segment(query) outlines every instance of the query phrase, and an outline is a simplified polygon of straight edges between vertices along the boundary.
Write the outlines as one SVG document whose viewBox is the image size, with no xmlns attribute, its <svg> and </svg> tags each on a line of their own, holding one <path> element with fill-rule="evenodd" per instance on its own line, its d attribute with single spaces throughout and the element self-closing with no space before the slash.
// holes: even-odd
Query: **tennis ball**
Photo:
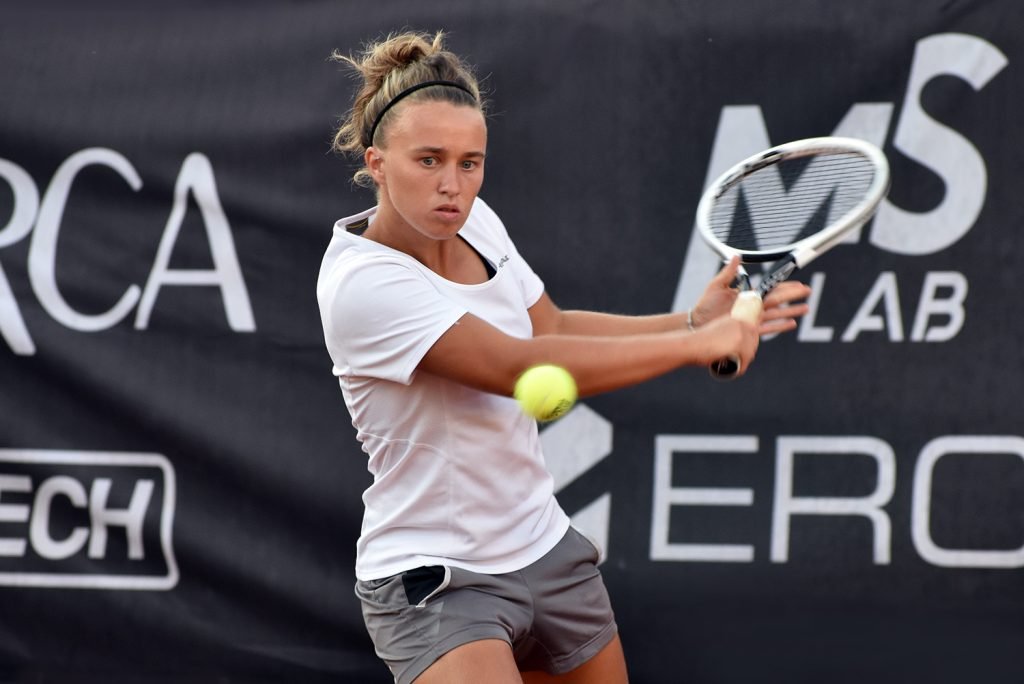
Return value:
<svg viewBox="0 0 1024 684">
<path fill-rule="evenodd" d="M 547 364 L 532 367 L 523 373 L 515 384 L 514 396 L 525 413 L 541 421 L 552 421 L 567 413 L 573 406 L 577 398 L 577 386 L 571 374 L 563 367 Z"/>
</svg>

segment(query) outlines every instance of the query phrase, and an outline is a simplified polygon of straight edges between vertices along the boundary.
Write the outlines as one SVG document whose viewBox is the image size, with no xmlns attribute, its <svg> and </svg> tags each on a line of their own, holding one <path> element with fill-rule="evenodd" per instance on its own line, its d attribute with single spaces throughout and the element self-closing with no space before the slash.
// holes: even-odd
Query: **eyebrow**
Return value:
<svg viewBox="0 0 1024 684">
<path fill-rule="evenodd" d="M 440 154 L 447 151 L 445 148 L 438 147 L 424 146 L 425 147 L 416 148 L 413 152 L 419 153 L 428 152 L 434 154 Z M 482 158 L 486 157 L 486 153 L 482 151 L 472 151 L 461 156 L 468 157 Z"/>
</svg>

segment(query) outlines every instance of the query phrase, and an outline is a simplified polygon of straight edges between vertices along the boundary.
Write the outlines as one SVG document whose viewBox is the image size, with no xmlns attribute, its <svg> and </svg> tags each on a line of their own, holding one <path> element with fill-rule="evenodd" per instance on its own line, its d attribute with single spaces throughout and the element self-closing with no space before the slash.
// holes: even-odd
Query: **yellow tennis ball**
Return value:
<svg viewBox="0 0 1024 684">
<path fill-rule="evenodd" d="M 523 373 L 517 381 L 514 390 L 514 396 L 525 413 L 541 421 L 552 421 L 567 413 L 573 406 L 577 398 L 577 387 L 574 379 L 568 371 L 559 366 L 545 364 L 532 367 Z"/>
</svg>

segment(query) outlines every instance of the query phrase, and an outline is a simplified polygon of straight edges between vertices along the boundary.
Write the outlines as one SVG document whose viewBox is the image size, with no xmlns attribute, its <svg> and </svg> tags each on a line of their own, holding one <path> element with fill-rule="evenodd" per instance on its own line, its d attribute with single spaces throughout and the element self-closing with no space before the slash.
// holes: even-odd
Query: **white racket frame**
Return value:
<svg viewBox="0 0 1024 684">
<path fill-rule="evenodd" d="M 890 178 L 888 162 L 883 152 L 872 143 L 856 138 L 832 136 L 798 140 L 776 146 L 747 158 L 730 168 L 711 183 L 702 195 L 696 213 L 697 227 L 705 243 L 725 261 L 739 255 L 742 264 L 778 262 L 765 273 L 757 290 L 751 290 L 748 274 L 741 266 L 738 277 L 742 291 L 733 309 L 732 316 L 756 324 L 761 312 L 761 298 L 777 284 L 840 242 L 851 231 L 867 222 L 874 214 L 889 188 Z M 863 199 L 839 218 L 814 235 L 773 250 L 741 250 L 727 246 L 716 237 L 711 229 L 711 213 L 718 199 L 736 184 L 756 171 L 784 160 L 809 156 L 820 153 L 855 153 L 866 157 L 873 165 L 875 173 Z M 741 369 L 739 359 L 732 357 L 714 362 L 708 369 L 716 379 L 727 380 L 736 377 Z"/>
<path fill-rule="evenodd" d="M 696 211 L 697 227 L 706 243 L 726 261 L 737 254 L 743 263 L 761 263 L 781 259 L 790 254 L 798 269 L 804 266 L 839 242 L 849 231 L 867 222 L 874 214 L 889 188 L 889 165 L 884 153 L 876 146 L 866 141 L 854 138 L 833 136 L 803 139 L 775 146 L 745 159 L 732 167 L 711 183 L 702 195 Z M 742 250 L 727 246 L 713 234 L 710 224 L 711 213 L 716 201 L 738 182 L 758 170 L 786 159 L 803 157 L 823 153 L 858 153 L 869 159 L 875 169 L 875 174 L 863 200 L 824 229 L 804 239 L 780 248 L 769 250 Z"/>
</svg>

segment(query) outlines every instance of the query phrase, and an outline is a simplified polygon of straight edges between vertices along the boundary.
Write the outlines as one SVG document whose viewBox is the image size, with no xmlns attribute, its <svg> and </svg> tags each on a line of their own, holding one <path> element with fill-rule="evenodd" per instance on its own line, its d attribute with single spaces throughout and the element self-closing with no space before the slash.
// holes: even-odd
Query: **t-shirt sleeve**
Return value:
<svg viewBox="0 0 1024 684">
<path fill-rule="evenodd" d="M 478 196 L 473 210 L 479 212 L 480 219 L 484 229 L 492 231 L 503 244 L 504 253 L 508 258 L 507 264 L 511 269 L 522 292 L 525 306 L 529 308 L 539 300 L 545 289 L 544 283 L 518 251 L 500 217 Z"/>
<path fill-rule="evenodd" d="M 520 255 L 511 239 L 507 239 L 510 261 L 514 272 L 523 294 L 524 305 L 529 309 L 539 300 L 545 289 L 543 281 L 533 270 L 525 259 Z"/>
<path fill-rule="evenodd" d="M 431 284 L 425 275 L 406 265 L 385 260 L 368 259 L 355 264 L 350 264 L 335 282 L 328 305 L 325 332 L 338 373 L 373 377 L 405 384 L 409 383 L 417 366 L 432 345 L 466 313 L 466 309 L 446 298 Z"/>
</svg>

